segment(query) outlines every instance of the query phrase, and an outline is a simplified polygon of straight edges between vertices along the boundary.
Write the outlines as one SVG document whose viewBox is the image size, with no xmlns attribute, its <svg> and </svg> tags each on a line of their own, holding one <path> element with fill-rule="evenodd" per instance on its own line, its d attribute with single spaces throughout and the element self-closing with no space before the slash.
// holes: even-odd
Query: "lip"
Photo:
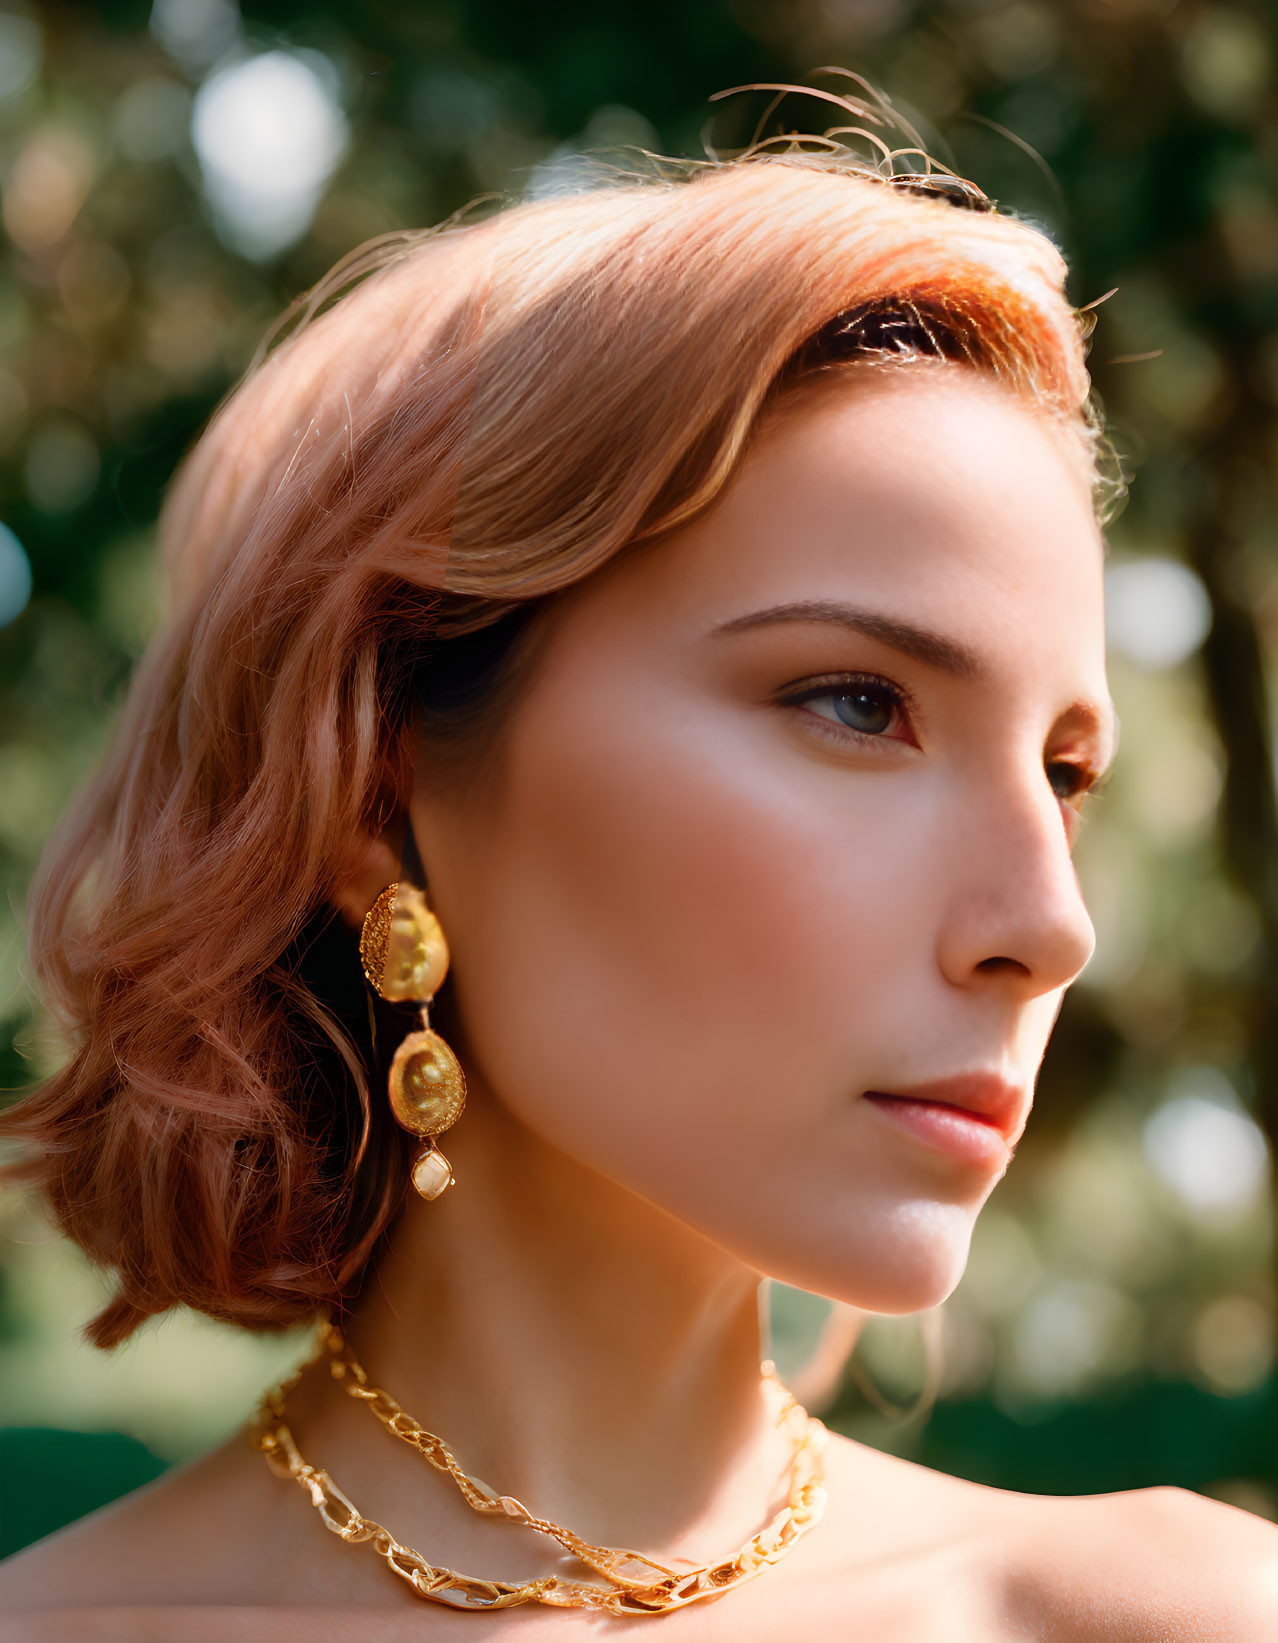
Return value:
<svg viewBox="0 0 1278 1643">
<path fill-rule="evenodd" d="M 892 1091 L 865 1091 L 863 1099 L 893 1122 L 909 1130 L 928 1143 L 972 1163 L 1005 1167 L 1028 1114 L 1030 1103 L 1025 1091 L 996 1074 L 977 1072 Z"/>
</svg>

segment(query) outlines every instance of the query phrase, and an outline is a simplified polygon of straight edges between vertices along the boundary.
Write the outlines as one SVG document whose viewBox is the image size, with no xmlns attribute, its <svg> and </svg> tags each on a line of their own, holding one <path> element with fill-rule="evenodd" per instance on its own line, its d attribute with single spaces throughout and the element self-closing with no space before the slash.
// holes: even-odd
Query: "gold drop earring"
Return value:
<svg viewBox="0 0 1278 1643">
<path fill-rule="evenodd" d="M 460 1063 L 447 1043 L 430 1028 L 428 1006 L 446 976 L 450 954 L 439 921 L 428 907 L 421 891 L 408 884 L 393 883 L 383 890 L 365 917 L 360 939 L 360 958 L 368 982 L 382 998 L 392 1002 L 413 1002 L 421 1005 L 421 1028 L 408 1034 L 395 1052 L 388 1076 L 388 1092 L 392 1114 L 401 1126 L 425 1141 L 413 1160 L 411 1175 L 413 1186 L 424 1199 L 435 1199 L 455 1182 L 450 1163 L 432 1139 L 455 1122 L 465 1106 L 466 1082 Z"/>
</svg>

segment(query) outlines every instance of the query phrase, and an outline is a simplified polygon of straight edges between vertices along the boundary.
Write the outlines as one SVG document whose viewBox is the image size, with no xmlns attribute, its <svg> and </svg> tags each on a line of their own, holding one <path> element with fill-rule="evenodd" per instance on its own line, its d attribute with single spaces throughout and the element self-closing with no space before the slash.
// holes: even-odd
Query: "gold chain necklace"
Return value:
<svg viewBox="0 0 1278 1643">
<path fill-rule="evenodd" d="M 327 1320 L 320 1325 L 318 1347 L 296 1372 L 263 1398 L 248 1428 L 248 1436 L 277 1475 L 294 1480 L 306 1491 L 326 1527 L 347 1542 L 368 1542 L 417 1595 L 458 1609 L 498 1609 L 529 1602 L 602 1610 L 618 1617 L 663 1613 L 734 1588 L 783 1558 L 799 1538 L 821 1518 L 825 1503 L 822 1455 L 827 1432 L 780 1383 L 770 1362 L 763 1364 L 763 1377 L 783 1393 L 777 1426 L 798 1417 L 799 1430 L 791 1463 L 787 1505 L 730 1559 L 685 1571 L 675 1571 L 638 1553 L 593 1545 L 549 1520 L 536 1517 L 521 1502 L 466 1474 L 442 1439 L 424 1429 L 386 1392 L 373 1386 L 336 1326 Z M 433 1565 L 375 1521 L 365 1518 L 326 1472 L 306 1463 L 284 1419 L 284 1401 L 307 1368 L 327 1351 L 330 1372 L 348 1394 L 365 1403 L 388 1430 L 453 1479 L 468 1504 L 477 1512 L 505 1517 L 552 1538 L 608 1581 L 607 1586 L 549 1576 L 522 1582 L 483 1580 Z"/>
</svg>

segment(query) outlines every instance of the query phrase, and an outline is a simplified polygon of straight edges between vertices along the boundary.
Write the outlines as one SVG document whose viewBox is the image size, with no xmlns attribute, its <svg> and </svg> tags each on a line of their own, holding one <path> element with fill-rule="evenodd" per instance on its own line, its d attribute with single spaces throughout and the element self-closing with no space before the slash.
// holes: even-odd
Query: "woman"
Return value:
<svg viewBox="0 0 1278 1643">
<path fill-rule="evenodd" d="M 0 1585 L 18 1637 L 366 1639 L 619 1632 L 639 1613 L 690 1639 L 1269 1638 L 1278 1635 L 1278 1532 L 1255 1517 L 1174 1489 L 1052 1500 L 971 1485 L 821 1432 L 760 1369 L 757 1293 L 762 1274 L 883 1314 L 934 1307 L 960 1279 L 976 1214 L 1012 1159 L 1059 1003 L 1094 946 L 1070 855 L 1086 796 L 1112 759 L 1117 731 L 1105 684 L 1097 455 L 1080 328 L 1054 247 L 959 181 L 901 180 L 789 153 L 517 205 L 486 222 L 392 243 L 334 272 L 288 335 L 233 394 L 183 468 L 162 521 L 172 610 L 141 666 L 108 763 L 50 846 L 32 897 L 34 963 L 74 1042 L 71 1061 L 9 1119 L 61 1227 L 119 1276 L 116 1298 L 87 1328 L 102 1348 L 179 1302 L 255 1330 L 332 1316 L 314 1360 L 237 1440 L 11 1559 Z"/>
</svg>

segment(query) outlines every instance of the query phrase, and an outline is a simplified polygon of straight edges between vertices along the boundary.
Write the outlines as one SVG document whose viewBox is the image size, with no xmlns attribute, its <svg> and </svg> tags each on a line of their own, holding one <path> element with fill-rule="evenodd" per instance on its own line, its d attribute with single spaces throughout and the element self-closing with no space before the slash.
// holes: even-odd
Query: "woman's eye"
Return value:
<svg viewBox="0 0 1278 1643">
<path fill-rule="evenodd" d="M 787 698 L 789 705 L 804 706 L 816 716 L 868 737 L 883 737 L 896 721 L 905 717 L 905 704 L 900 692 L 884 680 L 870 678 L 839 681 L 841 688 L 833 689 L 827 684 Z"/>
</svg>

